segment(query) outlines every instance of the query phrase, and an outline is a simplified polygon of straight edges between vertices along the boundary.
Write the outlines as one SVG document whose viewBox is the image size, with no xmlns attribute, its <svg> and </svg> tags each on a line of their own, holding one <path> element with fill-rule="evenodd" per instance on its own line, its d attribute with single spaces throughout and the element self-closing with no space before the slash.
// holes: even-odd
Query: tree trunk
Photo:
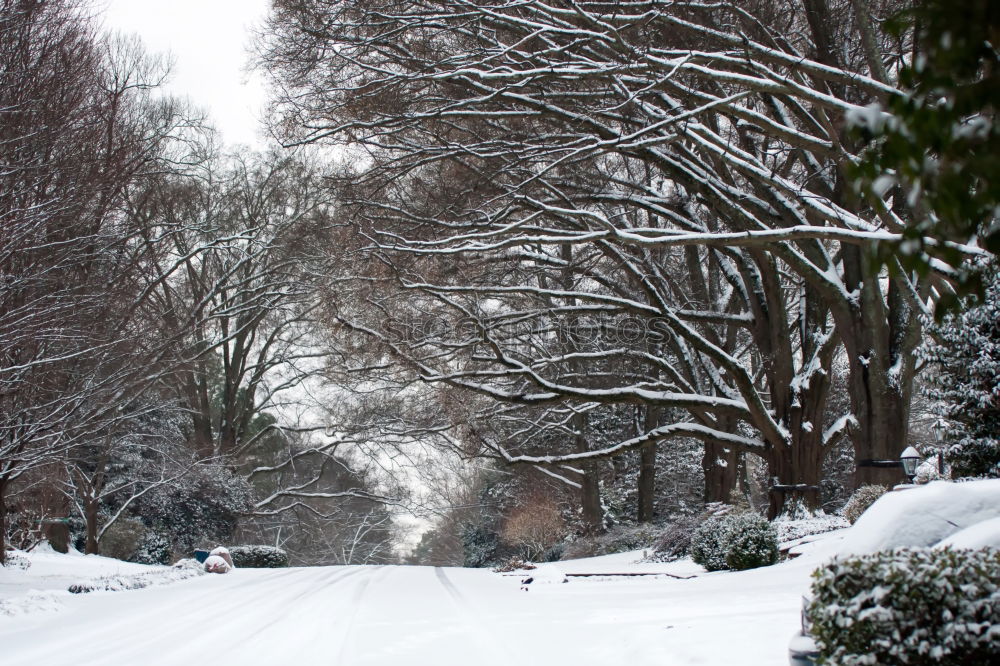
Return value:
<svg viewBox="0 0 1000 666">
<path fill-rule="evenodd" d="M 599 478 L 596 462 L 587 462 L 584 468 L 585 472 L 581 486 L 581 496 L 582 514 L 585 532 L 589 534 L 598 534 L 604 532 L 603 515 L 603 509 L 601 504 Z"/>
<path fill-rule="evenodd" d="M 98 529 L 98 514 L 99 504 L 96 499 L 86 499 L 84 502 L 84 517 L 86 525 L 86 531 L 85 554 L 99 554 Z"/>
<path fill-rule="evenodd" d="M 603 532 L 603 509 L 601 504 L 598 461 L 590 460 L 580 461 L 579 467 L 582 471 L 580 491 L 580 501 L 583 529 L 586 534 L 598 534 Z M 583 413 L 577 413 L 573 418 L 574 428 L 576 432 L 574 439 L 574 447 L 577 452 L 585 452 L 589 450 L 587 442 L 587 415 Z"/>
<path fill-rule="evenodd" d="M 603 532 L 603 509 L 601 504 L 598 461 L 588 460 L 581 463 L 582 474 L 580 493 L 580 499 L 584 532 L 588 534 L 597 534 Z M 585 452 L 589 449 L 586 436 L 587 422 L 587 414 L 579 413 L 574 416 L 575 438 L 575 448 L 577 452 Z"/>
<path fill-rule="evenodd" d="M 6 561 L 6 550 L 7 546 L 6 537 L 7 519 L 6 498 L 6 494 L 8 483 L 6 479 L 0 479 L 0 566 L 4 565 Z"/>
<path fill-rule="evenodd" d="M 638 523 L 652 523 L 654 516 L 655 483 L 656 465 L 656 453 L 657 447 L 656 442 L 651 442 L 642 446 L 640 453 L 640 470 L 638 482 Z"/>
<path fill-rule="evenodd" d="M 702 465 L 705 483 L 704 500 L 707 504 L 716 502 L 729 503 L 737 486 L 738 479 L 739 455 L 732 446 L 717 442 L 705 441 Z"/>
<path fill-rule="evenodd" d="M 801 444 L 776 448 L 768 458 L 768 464 L 774 483 L 769 492 L 768 519 L 773 519 L 802 505 L 811 512 L 819 508 L 819 487 L 822 477 L 823 451 L 819 445 L 805 446 Z"/>
<path fill-rule="evenodd" d="M 656 461 L 657 442 L 651 441 L 640 448 L 640 466 L 638 482 L 638 497 L 637 518 L 639 523 L 651 523 L 654 517 Z M 658 427 L 658 417 L 657 410 L 651 406 L 646 406 L 643 415 L 643 427 L 646 433 Z"/>
<path fill-rule="evenodd" d="M 850 433 L 858 466 L 855 473 L 855 486 L 872 483 L 890 486 L 904 480 L 901 468 L 865 466 L 865 460 L 897 460 L 908 444 L 910 404 L 915 370 L 914 350 L 921 340 L 922 330 L 919 318 L 897 286 L 891 280 L 886 294 L 877 277 L 865 273 L 865 258 L 857 248 L 844 251 L 846 274 L 849 288 L 860 292 L 860 298 L 852 307 L 840 310 L 838 325 L 847 355 L 849 366 L 849 388 L 852 410 L 858 424 Z"/>
</svg>

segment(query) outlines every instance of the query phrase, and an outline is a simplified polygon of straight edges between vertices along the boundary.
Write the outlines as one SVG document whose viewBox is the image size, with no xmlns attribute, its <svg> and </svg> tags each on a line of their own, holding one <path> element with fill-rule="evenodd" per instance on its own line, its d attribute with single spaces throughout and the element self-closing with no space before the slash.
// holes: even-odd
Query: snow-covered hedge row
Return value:
<svg viewBox="0 0 1000 666">
<path fill-rule="evenodd" d="M 233 546 L 229 551 L 234 565 L 238 568 L 281 568 L 289 566 L 288 554 L 283 550 L 276 547 L 260 545 Z"/>
<path fill-rule="evenodd" d="M 204 573 L 199 563 L 192 559 L 186 559 L 178 562 L 172 567 L 165 567 L 153 569 L 148 572 L 130 575 L 123 574 L 98 577 L 84 582 L 74 583 L 68 587 L 68 591 L 75 594 L 87 593 L 97 591 L 120 591 L 140 589 L 152 586 L 169 584 L 198 576 Z"/>
<path fill-rule="evenodd" d="M 718 517 L 711 517 L 695 530 L 691 543 L 691 558 L 709 571 L 729 569 L 742 570 L 774 564 L 778 559 L 778 543 L 776 530 L 764 517 L 751 512 L 740 512 Z"/>
<path fill-rule="evenodd" d="M 822 663 L 842 666 L 924 664 L 983 666 L 1000 663 L 1000 553 L 995 549 L 966 550 L 914 548 L 879 552 L 835 560 L 814 572 L 813 596 L 807 610 L 811 631 L 821 651 Z"/>
</svg>

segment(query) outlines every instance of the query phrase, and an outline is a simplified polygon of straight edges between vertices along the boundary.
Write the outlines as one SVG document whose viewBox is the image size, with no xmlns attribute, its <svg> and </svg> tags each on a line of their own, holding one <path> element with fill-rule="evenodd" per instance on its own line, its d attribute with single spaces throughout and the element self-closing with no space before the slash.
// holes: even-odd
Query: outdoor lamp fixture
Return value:
<svg viewBox="0 0 1000 666">
<path fill-rule="evenodd" d="M 909 482 L 912 483 L 916 474 L 917 467 L 922 458 L 919 452 L 913 447 L 909 445 L 902 453 L 900 457 L 900 461 L 905 475 L 909 478 Z"/>
</svg>

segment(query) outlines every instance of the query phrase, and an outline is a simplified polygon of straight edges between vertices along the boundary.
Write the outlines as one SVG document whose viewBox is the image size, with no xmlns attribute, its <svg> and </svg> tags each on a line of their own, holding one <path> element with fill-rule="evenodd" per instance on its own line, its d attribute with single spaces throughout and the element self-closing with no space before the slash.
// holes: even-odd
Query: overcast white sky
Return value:
<svg viewBox="0 0 1000 666">
<path fill-rule="evenodd" d="M 269 0 L 95 0 L 96 9 L 103 12 L 104 25 L 109 29 L 138 34 L 151 52 L 168 52 L 174 57 L 174 68 L 168 88 L 171 93 L 188 98 L 197 106 L 207 110 L 227 145 L 243 144 L 259 147 L 264 143 L 259 123 L 266 97 L 260 77 L 245 72 L 251 27 L 261 22 L 269 5 Z"/>
</svg>

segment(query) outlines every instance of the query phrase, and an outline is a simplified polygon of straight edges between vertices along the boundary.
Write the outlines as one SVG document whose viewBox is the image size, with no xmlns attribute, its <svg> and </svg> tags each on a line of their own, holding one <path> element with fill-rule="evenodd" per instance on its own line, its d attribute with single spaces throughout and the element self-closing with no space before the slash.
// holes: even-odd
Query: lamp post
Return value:
<svg viewBox="0 0 1000 666">
<path fill-rule="evenodd" d="M 917 467 L 922 458 L 919 452 L 914 447 L 910 446 L 904 450 L 900 456 L 900 460 L 904 473 L 908 478 L 910 483 L 913 482 L 916 472 Z"/>
</svg>

